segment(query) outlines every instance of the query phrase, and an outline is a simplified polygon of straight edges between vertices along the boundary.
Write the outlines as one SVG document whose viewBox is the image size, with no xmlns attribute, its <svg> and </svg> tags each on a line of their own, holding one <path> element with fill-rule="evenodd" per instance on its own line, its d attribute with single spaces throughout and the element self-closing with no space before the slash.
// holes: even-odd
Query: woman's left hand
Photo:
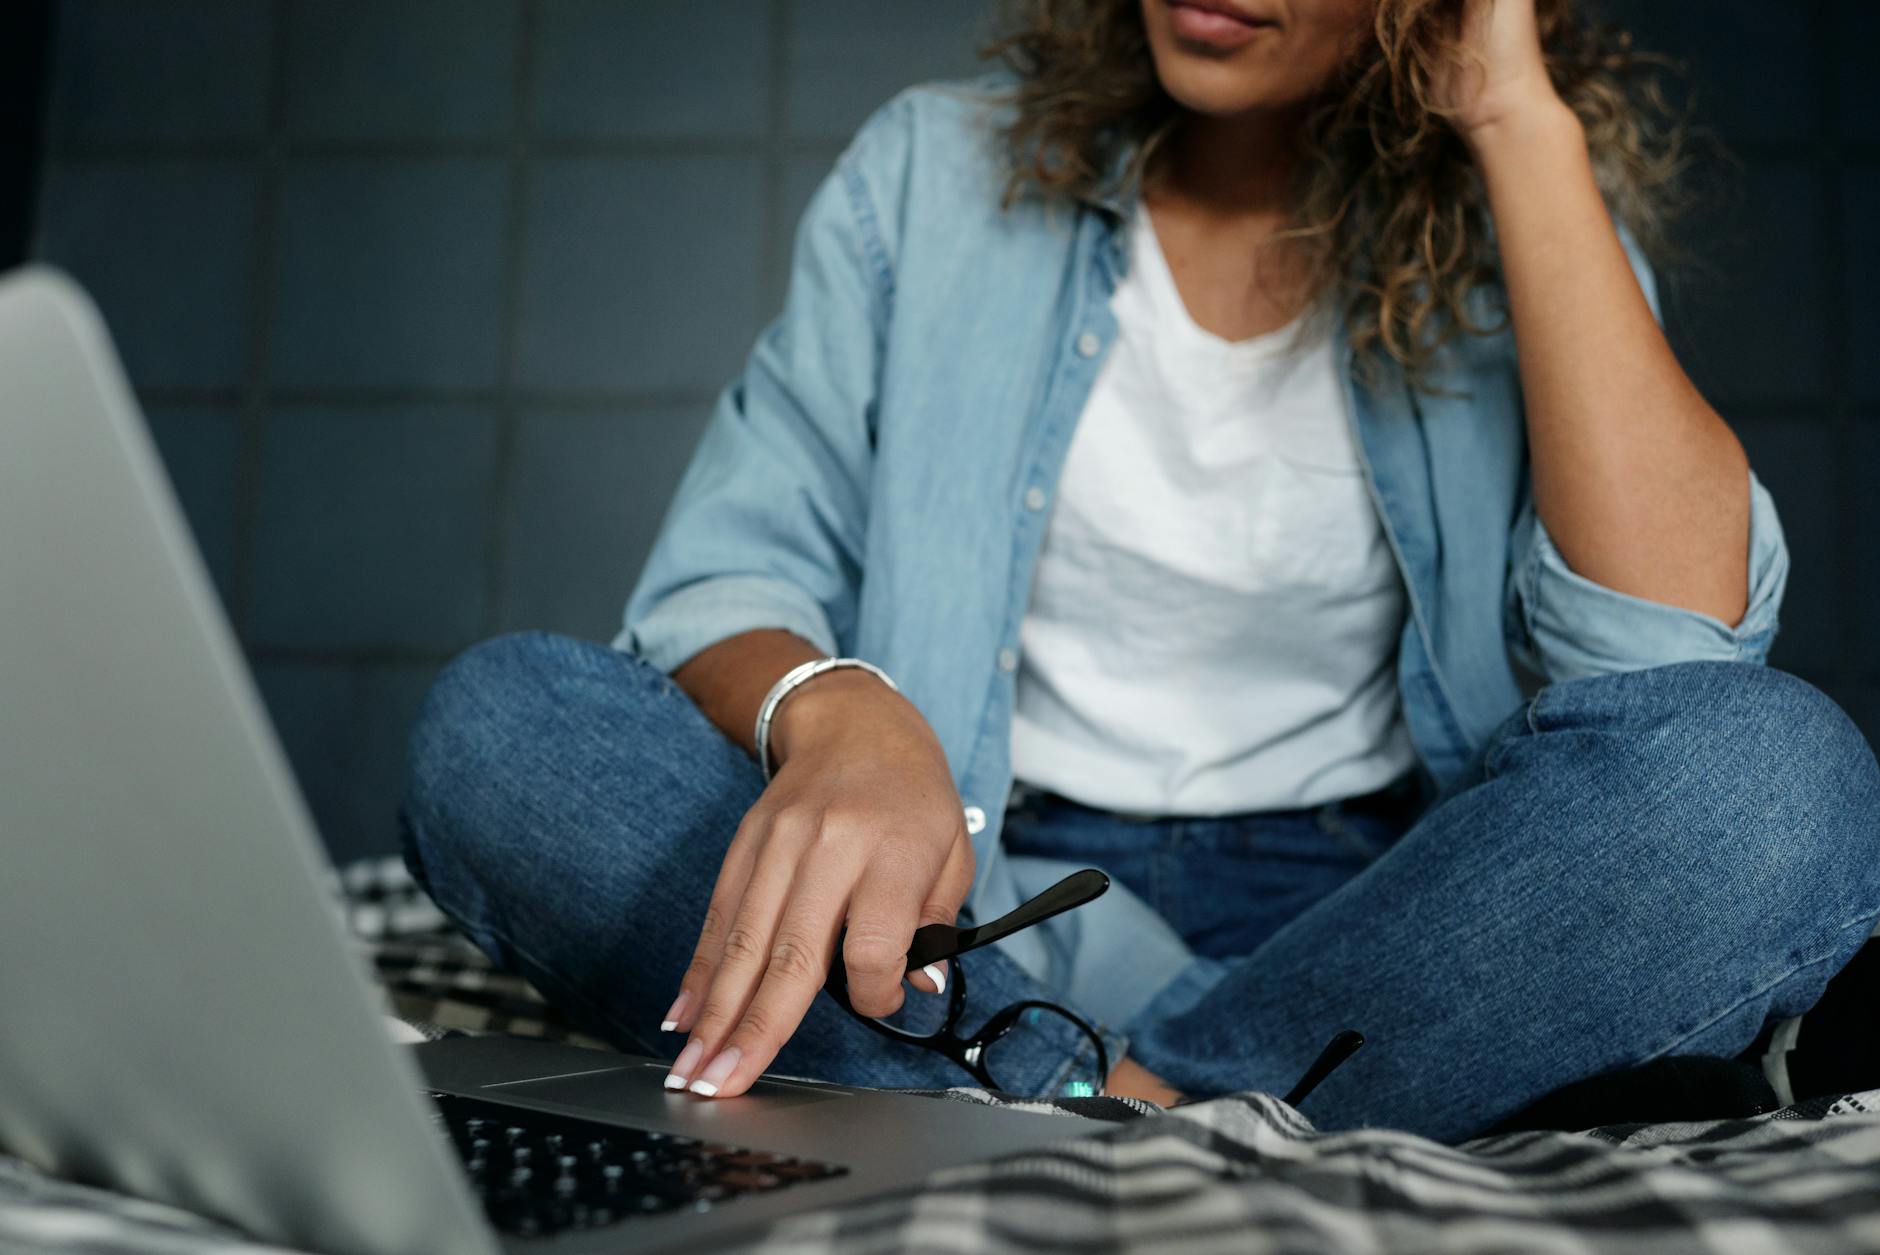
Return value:
<svg viewBox="0 0 1880 1255">
<path fill-rule="evenodd" d="M 1561 103 L 1547 72 L 1537 28 L 1535 0 L 1466 0 L 1460 49 L 1436 84 L 1435 102 L 1465 139 L 1472 140 L 1486 131 L 1539 109 L 1558 108 Z"/>
</svg>

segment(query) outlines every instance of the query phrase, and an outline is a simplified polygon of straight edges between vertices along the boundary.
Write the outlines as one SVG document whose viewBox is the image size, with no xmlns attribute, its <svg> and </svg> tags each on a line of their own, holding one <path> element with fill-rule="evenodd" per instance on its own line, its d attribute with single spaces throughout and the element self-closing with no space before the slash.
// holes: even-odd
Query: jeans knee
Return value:
<svg viewBox="0 0 1880 1255">
<path fill-rule="evenodd" d="M 524 632 L 495 637 L 465 650 L 440 672 L 425 699 L 410 735 L 403 807 L 408 846 L 452 846 L 457 854 L 474 855 L 482 844 L 508 842 L 511 830 L 537 819 L 545 788 L 560 795 L 592 778 L 617 772 L 626 761 L 648 765 L 673 745 L 697 747 L 690 734 L 714 734 L 690 700 L 666 674 L 632 654 L 597 643 L 546 632 Z"/>
<path fill-rule="evenodd" d="M 420 721 L 459 722 L 467 713 L 479 719 L 506 704 L 507 698 L 539 688 L 544 678 L 550 676 L 571 648 L 580 648 L 583 643 L 545 631 L 525 631 L 496 636 L 479 642 L 458 654 L 440 671 L 428 695 Z M 500 693 L 504 702 L 491 702 Z"/>
<path fill-rule="evenodd" d="M 1792 674 L 1764 667 L 1771 696 L 1763 723 L 1761 744 L 1768 752 L 1757 768 L 1765 790 L 1791 792 L 1795 810 L 1816 820 L 1817 870 L 1827 874 L 1850 875 L 1871 885 L 1880 880 L 1880 765 L 1862 732 L 1847 712 L 1819 688 Z M 1880 911 L 1880 899 L 1870 903 Z"/>
<path fill-rule="evenodd" d="M 504 724 L 520 716 L 529 693 L 537 689 L 547 653 L 555 647 L 556 638 L 549 634 L 532 632 L 504 635 L 480 642 L 459 654 L 441 670 L 428 691 L 409 737 L 406 803 L 423 809 L 437 798 L 437 791 L 465 778 L 476 778 L 508 734 Z"/>
<path fill-rule="evenodd" d="M 542 753 L 551 752 L 565 725 L 599 692 L 618 698 L 633 687 L 620 681 L 638 662 L 608 647 L 547 632 L 531 631 L 498 636 L 473 645 L 448 663 L 433 682 L 410 733 L 401 821 L 407 860 L 421 880 L 425 874 L 420 865 L 472 856 L 479 841 L 503 839 L 511 805 L 528 796 L 526 776 L 538 770 Z"/>
<path fill-rule="evenodd" d="M 1717 745 L 1720 768 L 1730 773 L 1718 783 L 1751 796 L 1784 795 L 1818 813 L 1863 813 L 1867 819 L 1880 799 L 1880 766 L 1857 724 L 1831 697 L 1807 681 L 1784 670 L 1753 664 L 1720 664 L 1729 682 L 1710 686 L 1708 699 L 1695 702 L 1683 713 L 1689 733 Z"/>
<path fill-rule="evenodd" d="M 1782 888 L 1830 879 L 1855 887 L 1865 898 L 1848 904 L 1853 909 L 1880 908 L 1880 763 L 1850 716 L 1823 691 L 1792 673 L 1756 664 L 1697 664 L 1689 699 L 1644 756 L 1662 761 L 1650 785 L 1683 800 L 1686 811 L 1710 811 L 1716 820 L 1695 829 L 1736 850 L 1736 859 L 1716 858 L 1720 867 L 1734 866 L 1746 907 L 1766 902 Z"/>
<path fill-rule="evenodd" d="M 410 743 L 410 792 L 421 799 L 441 783 L 502 771 L 517 760 L 516 749 L 551 739 L 563 723 L 605 711 L 608 718 L 623 718 L 640 698 L 677 690 L 670 679 L 635 656 L 597 643 L 540 630 L 500 635 L 470 647 L 447 664 L 434 681 L 414 725 Z"/>
</svg>

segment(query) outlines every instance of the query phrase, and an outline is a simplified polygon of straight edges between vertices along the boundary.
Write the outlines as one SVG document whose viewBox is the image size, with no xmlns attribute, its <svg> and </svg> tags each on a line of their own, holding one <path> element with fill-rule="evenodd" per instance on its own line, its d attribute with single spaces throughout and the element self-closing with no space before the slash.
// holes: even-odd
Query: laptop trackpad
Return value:
<svg viewBox="0 0 1880 1255">
<path fill-rule="evenodd" d="M 601 1111 L 617 1111 L 621 1114 L 666 1114 L 669 1105 L 711 1105 L 728 1102 L 746 1110 L 776 1109 L 848 1096 L 842 1092 L 774 1080 L 758 1080 L 743 1096 L 728 1100 L 706 1100 L 685 1093 L 664 1090 L 662 1083 L 668 1069 L 663 1065 L 648 1063 L 601 1071 L 490 1086 L 499 1095 L 513 1095 Z"/>
</svg>

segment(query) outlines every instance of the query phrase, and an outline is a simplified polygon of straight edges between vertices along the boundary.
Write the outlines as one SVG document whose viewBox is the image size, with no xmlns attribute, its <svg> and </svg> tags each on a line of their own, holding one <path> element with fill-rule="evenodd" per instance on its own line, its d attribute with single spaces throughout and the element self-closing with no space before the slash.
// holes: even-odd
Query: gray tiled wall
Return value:
<svg viewBox="0 0 1880 1255">
<path fill-rule="evenodd" d="M 788 247 L 800 208 L 864 114 L 906 82 L 970 73 L 989 0 L 67 0 L 59 8 L 39 253 L 72 269 L 104 306 L 213 571 L 252 655 L 267 700 L 336 856 L 389 849 L 405 731 L 432 674 L 456 650 L 496 630 L 539 625 L 605 639 L 713 400 L 781 299 Z M 1645 40 L 1693 59 L 1706 113 L 1746 161 L 1739 205 L 1700 221 L 1711 272 L 1671 292 L 1672 319 L 1686 360 L 1736 425 L 1783 508 L 1797 566 L 1777 661 L 1829 688 L 1875 730 L 1880 701 L 1880 580 L 1859 519 L 1880 478 L 1880 257 L 1880 112 L 1857 50 L 1880 44 L 1874 8 L 1863 0 L 1626 2 Z"/>
<path fill-rule="evenodd" d="M 801 208 L 862 116 L 906 82 L 973 72 L 977 0 L 69 0 L 58 7 L 40 254 L 71 269 L 101 302 L 288 749 L 336 856 L 389 849 L 406 729 L 435 670 L 457 650 L 497 630 L 541 626 L 606 639 L 714 399 L 780 301 L 790 239 Z"/>
</svg>

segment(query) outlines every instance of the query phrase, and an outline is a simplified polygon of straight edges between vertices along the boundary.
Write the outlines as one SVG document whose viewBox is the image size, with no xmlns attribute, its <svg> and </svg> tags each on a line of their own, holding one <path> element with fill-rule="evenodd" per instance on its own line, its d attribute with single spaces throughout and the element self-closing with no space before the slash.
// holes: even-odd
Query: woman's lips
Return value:
<svg viewBox="0 0 1880 1255">
<path fill-rule="evenodd" d="M 1181 38 L 1221 48 L 1231 48 L 1243 45 L 1270 28 L 1270 24 L 1244 21 L 1220 12 L 1177 2 L 1172 4 L 1172 20 L 1174 32 Z"/>
</svg>

